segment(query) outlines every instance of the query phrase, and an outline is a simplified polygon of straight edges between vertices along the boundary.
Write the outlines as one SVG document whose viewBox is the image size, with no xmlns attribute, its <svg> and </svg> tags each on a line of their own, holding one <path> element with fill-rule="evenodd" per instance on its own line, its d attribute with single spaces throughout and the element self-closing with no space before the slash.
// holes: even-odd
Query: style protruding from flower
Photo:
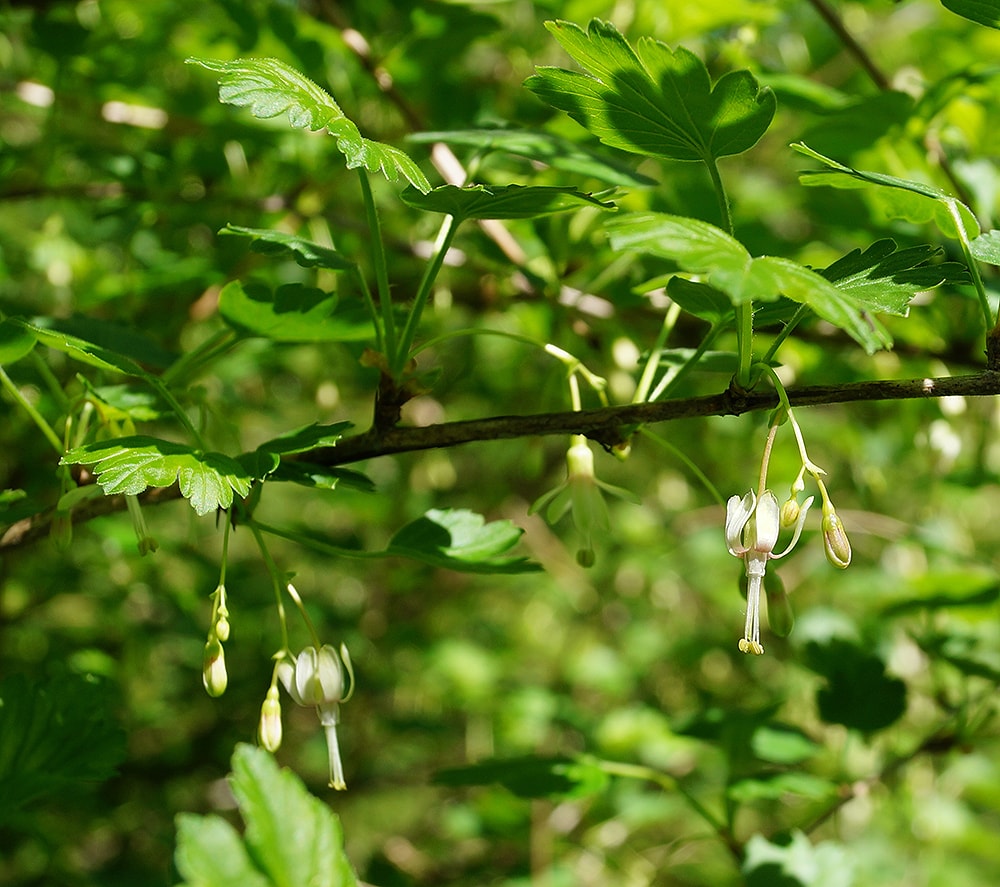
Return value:
<svg viewBox="0 0 1000 887">
<path fill-rule="evenodd" d="M 729 553 L 743 559 L 747 577 L 747 605 L 744 635 L 738 646 L 742 652 L 760 655 L 765 651 L 760 642 L 759 619 L 760 598 L 768 560 L 782 558 L 793 549 L 799 538 L 813 498 L 809 497 L 798 510 L 792 539 L 786 548 L 778 554 L 774 553 L 780 530 L 780 509 L 774 493 L 766 489 L 759 497 L 751 490 L 742 498 L 735 494 L 728 500 L 725 533 Z"/>
<path fill-rule="evenodd" d="M 354 675 L 349 655 L 345 646 L 341 645 L 339 651 L 330 645 L 305 647 L 291 663 L 287 658 L 278 664 L 277 674 L 288 693 L 297 704 L 307 707 L 315 707 L 324 730 L 328 747 L 330 787 L 341 790 L 346 788 L 336 729 L 340 719 L 339 707 L 353 695 L 354 685 Z"/>
<path fill-rule="evenodd" d="M 584 567 L 591 567 L 595 561 L 594 539 L 609 531 L 610 525 L 607 505 L 603 497 L 604 493 L 635 502 L 636 498 L 631 492 L 604 482 L 596 477 L 594 469 L 594 455 L 584 435 L 573 435 L 566 457 L 567 477 L 565 481 L 539 498 L 528 511 L 532 514 L 545 509 L 546 520 L 554 524 L 569 511 L 575 526 L 581 537 L 581 545 L 576 554 L 577 562 Z"/>
</svg>

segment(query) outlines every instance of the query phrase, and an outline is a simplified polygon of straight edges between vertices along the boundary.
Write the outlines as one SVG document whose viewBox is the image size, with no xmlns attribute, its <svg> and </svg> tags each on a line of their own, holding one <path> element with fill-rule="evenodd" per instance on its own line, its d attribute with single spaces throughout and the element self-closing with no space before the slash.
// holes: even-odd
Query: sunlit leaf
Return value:
<svg viewBox="0 0 1000 887">
<path fill-rule="evenodd" d="M 261 254 L 273 256 L 291 256 L 302 267 L 320 267 L 333 270 L 350 270 L 356 267 L 355 263 L 345 257 L 335 250 L 298 236 L 273 230 L 250 228 L 228 224 L 218 233 L 246 237 L 251 239 L 251 249 Z"/>
<path fill-rule="evenodd" d="M 281 285 L 274 291 L 261 284 L 245 284 L 235 280 L 223 287 L 219 299 L 219 313 L 228 324 L 245 335 L 258 336 L 281 342 L 328 342 L 365 340 L 373 336 L 372 322 L 363 305 L 356 301 L 342 303 L 335 294 L 298 283 Z"/>
<path fill-rule="evenodd" d="M 782 764 L 796 764 L 808 759 L 819 751 L 819 745 L 797 728 L 773 724 L 765 724 L 756 729 L 750 744 L 755 755 L 762 760 Z"/>
<path fill-rule="evenodd" d="M 240 834 L 222 817 L 215 815 L 204 816 L 189 814 L 182 814 L 177 817 L 177 847 L 175 853 L 176 867 L 183 879 L 183 887 L 271 887 L 275 883 L 257 870 Z"/>
<path fill-rule="evenodd" d="M 254 117 L 271 118 L 287 113 L 289 123 L 294 127 L 318 131 L 325 128 L 336 140 L 337 148 L 346 157 L 348 169 L 362 167 L 371 172 L 381 172 L 391 181 L 397 181 L 401 173 L 417 190 L 427 191 L 431 186 L 419 167 L 401 150 L 389 145 L 364 138 L 354 123 L 346 117 L 332 96 L 312 81 L 290 66 L 275 58 L 246 58 L 225 62 L 211 59 L 189 58 L 187 62 L 197 64 L 219 74 L 219 98 L 221 102 L 249 108 Z"/>
<path fill-rule="evenodd" d="M 219 453 L 203 453 L 181 444 L 138 435 L 89 444 L 69 451 L 61 460 L 62 464 L 91 464 L 98 483 L 107 495 L 118 494 L 139 495 L 149 487 L 166 487 L 178 481 L 181 493 L 200 516 L 220 508 L 227 508 L 232 504 L 234 492 L 242 498 L 249 494 L 251 478 L 236 460 Z"/>
<path fill-rule="evenodd" d="M 852 858 L 841 844 L 831 841 L 823 841 L 813 845 L 805 834 L 795 830 L 789 840 L 772 842 L 760 835 L 753 835 L 746 844 L 746 851 L 742 869 L 746 887 L 852 887 L 856 882 Z"/>
<path fill-rule="evenodd" d="M 589 73 L 585 74 L 552 67 L 541 67 L 525 84 L 543 100 L 574 118 L 607 145 L 631 152 L 670 159 L 710 162 L 721 156 L 741 153 L 754 145 L 767 129 L 775 112 L 775 98 L 769 89 L 762 89 L 749 71 L 729 72 L 712 85 L 705 63 L 685 47 L 674 50 L 653 38 L 641 37 L 634 50 L 613 24 L 593 19 L 585 31 L 571 22 L 559 21 L 545 23 L 565 51 Z"/>
<path fill-rule="evenodd" d="M 426 211 L 449 214 L 460 220 L 471 219 L 506 219 L 529 218 L 572 210 L 585 206 L 594 206 L 607 210 L 616 209 L 615 205 L 570 187 L 528 186 L 511 185 L 501 186 L 474 185 L 463 187 L 444 185 L 423 194 L 411 188 L 404 189 L 400 198 L 410 206 Z"/>
<path fill-rule="evenodd" d="M 980 261 L 995 265 L 1000 265 L 1000 230 L 993 229 L 980 235 L 971 241 L 970 250 L 973 257 Z"/>
<path fill-rule="evenodd" d="M 513 557 L 505 555 L 519 540 L 524 531 L 506 520 L 488 522 L 480 515 L 467 510 L 440 510 L 434 509 L 401 529 L 393 536 L 385 553 L 409 557 L 436 566 L 466 572 L 499 573 L 514 573 L 540 570 L 540 566 L 523 557 Z"/>
<path fill-rule="evenodd" d="M 0 324 L 0 365 L 6 365 L 14 363 L 24 357 L 32 351 L 37 340 L 29 328 L 19 323 L 15 323 L 10 319 L 4 319 Z"/>
</svg>

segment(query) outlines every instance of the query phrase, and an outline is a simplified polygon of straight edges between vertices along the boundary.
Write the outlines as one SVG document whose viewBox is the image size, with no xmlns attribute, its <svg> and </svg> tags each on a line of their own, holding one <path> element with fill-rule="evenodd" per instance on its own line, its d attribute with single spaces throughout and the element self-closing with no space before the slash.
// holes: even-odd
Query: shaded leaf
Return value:
<svg viewBox="0 0 1000 887">
<path fill-rule="evenodd" d="M 666 289 L 667 295 L 684 310 L 714 325 L 734 317 L 732 303 L 728 296 L 707 284 L 691 281 L 675 275 L 668 283 Z"/>
<path fill-rule="evenodd" d="M 250 228 L 228 224 L 218 232 L 222 235 L 232 235 L 251 238 L 251 249 L 262 254 L 272 256 L 291 256 L 302 267 L 319 267 L 334 270 L 351 270 L 356 268 L 356 264 L 335 250 L 298 236 L 274 230 Z"/>
<path fill-rule="evenodd" d="M 68 333 L 30 323 L 20 318 L 10 318 L 9 322 L 28 332 L 41 344 L 59 351 L 87 365 L 141 378 L 147 375 L 138 364 L 128 357 Z M 39 324 L 47 321 L 40 319 Z"/>
<path fill-rule="evenodd" d="M 407 137 L 410 142 L 444 142 L 448 144 L 476 148 L 482 151 L 501 151 L 544 163 L 553 168 L 583 176 L 594 178 L 612 185 L 627 187 L 655 186 L 656 181 L 608 157 L 589 150 L 567 139 L 543 131 L 493 128 L 419 133 Z"/>
<path fill-rule="evenodd" d="M 280 286 L 272 293 L 268 287 L 257 284 L 245 285 L 235 279 L 222 288 L 219 300 L 219 312 L 228 324 L 245 335 L 263 337 L 280 342 L 318 342 L 357 341 L 371 338 L 374 333 L 370 317 L 363 305 L 355 302 L 340 305 L 337 295 L 297 283 Z"/>
<path fill-rule="evenodd" d="M 0 680 L 0 799 L 0 822 L 25 805 L 42 797 L 60 792 L 79 792 L 85 783 L 105 780 L 112 775 L 125 754 L 124 733 L 118 726 L 112 713 L 115 703 L 108 686 L 91 677 L 67 674 L 39 683 L 15 673 Z"/>
<path fill-rule="evenodd" d="M 915 595 L 889 604 L 882 611 L 883 616 L 896 616 L 915 611 L 963 607 L 990 606 L 1000 598 L 1000 579 L 991 571 L 951 571 L 947 572 L 932 572 L 914 579 L 910 584 Z"/>
<path fill-rule="evenodd" d="M 606 144 L 629 152 L 672 159 L 710 162 L 722 156 L 740 153 L 752 147 L 766 131 L 776 109 L 772 91 L 761 88 L 749 71 L 728 72 L 713 87 L 704 63 L 686 48 L 673 49 L 651 38 L 640 38 L 634 50 L 614 25 L 593 19 L 585 32 L 575 24 L 563 21 L 545 23 L 565 51 L 589 73 L 585 74 L 544 66 L 525 82 L 529 89 L 552 106 L 567 113 Z"/>
<path fill-rule="evenodd" d="M 795 795 L 813 800 L 821 800 L 837 793 L 837 785 L 830 780 L 801 771 L 786 772 L 767 774 L 739 780 L 731 784 L 727 789 L 727 794 L 731 800 L 741 804 L 750 803 L 760 800 L 778 800 L 787 795 Z"/>
<path fill-rule="evenodd" d="M 434 509 L 399 530 L 390 541 L 385 554 L 409 557 L 431 565 L 464 572 L 509 573 L 536 571 L 541 567 L 524 557 L 504 556 L 518 541 L 524 531 L 507 520 L 486 523 L 483 516 L 467 510 L 440 510 Z"/>
<path fill-rule="evenodd" d="M 14 322 L 10 319 L 4 319 L 0 324 L 0 365 L 8 365 L 14 363 L 24 357 L 32 351 L 37 341 L 30 329 L 20 323 Z"/>
<path fill-rule="evenodd" d="M 61 464 L 91 464 L 98 483 L 107 495 L 118 494 L 139 495 L 149 487 L 166 487 L 178 481 L 181 493 L 200 516 L 232 505 L 234 491 L 242 498 L 249 494 L 251 478 L 236 460 L 219 453 L 202 453 L 184 445 L 145 436 L 136 435 L 91 444 L 71 450 L 61 459 Z"/>
<path fill-rule="evenodd" d="M 476 786 L 499 784 L 518 796 L 524 798 L 540 798 L 544 797 L 579 798 L 599 793 L 605 789 L 611 779 L 595 760 L 589 758 L 551 757 L 527 755 L 520 757 L 488 760 L 469 766 L 440 771 L 433 777 L 436 783 L 449 786 Z"/>
<path fill-rule="evenodd" d="M 426 211 L 448 214 L 459 220 L 474 219 L 507 219 L 530 218 L 577 209 L 583 206 L 594 206 L 608 210 L 617 209 L 613 203 L 602 201 L 591 195 L 570 187 L 508 185 L 504 186 L 475 185 L 463 187 L 444 185 L 422 194 L 413 188 L 406 188 L 401 195 L 403 202 L 412 207 Z"/>
<path fill-rule="evenodd" d="M 819 746 L 799 729 L 771 723 L 762 725 L 755 730 L 751 742 L 751 746 L 756 756 L 762 760 L 784 764 L 796 764 L 813 756 L 819 750 Z"/>
<path fill-rule="evenodd" d="M 346 157 L 348 169 L 362 167 L 371 172 L 382 172 L 389 181 L 397 181 L 401 173 L 417 190 L 428 191 L 431 185 L 418 167 L 401 149 L 362 137 L 356 125 L 346 117 L 332 96 L 312 81 L 290 66 L 275 58 L 245 58 L 226 62 L 209 59 L 190 58 L 186 61 L 219 73 L 219 98 L 221 102 L 250 108 L 250 113 L 259 118 L 272 118 L 287 113 L 289 123 L 294 127 L 318 131 L 325 128 L 336 139 L 337 149 Z"/>
<path fill-rule="evenodd" d="M 332 490 L 339 486 L 370 493 L 376 490 L 375 483 L 365 474 L 350 469 L 321 466 L 314 463 L 282 461 L 270 475 L 267 480 L 289 482 L 312 488 Z"/>
<path fill-rule="evenodd" d="M 943 6 L 950 11 L 971 21 L 991 28 L 1000 29 L 1000 5 L 994 0 L 941 0 Z"/>
</svg>

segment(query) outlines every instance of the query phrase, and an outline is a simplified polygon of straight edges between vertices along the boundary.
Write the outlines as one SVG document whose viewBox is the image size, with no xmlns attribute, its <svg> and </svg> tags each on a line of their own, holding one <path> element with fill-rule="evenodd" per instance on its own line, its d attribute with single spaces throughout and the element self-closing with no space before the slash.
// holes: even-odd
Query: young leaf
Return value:
<svg viewBox="0 0 1000 887">
<path fill-rule="evenodd" d="M 961 282 L 968 280 L 968 271 L 958 263 L 927 264 L 931 259 L 942 253 L 942 249 L 924 245 L 898 250 L 893 239 L 878 240 L 863 252 L 857 248 L 818 273 L 847 293 L 860 305 L 872 311 L 906 316 L 908 304 L 916 292 L 933 288 L 946 281 Z"/>
<path fill-rule="evenodd" d="M 225 285 L 219 296 L 219 313 L 230 326 L 245 335 L 262 337 L 285 343 L 362 341 L 371 338 L 373 331 L 370 316 L 360 303 L 339 304 L 337 295 L 299 283 L 285 284 L 272 293 L 265 285 L 252 283 L 245 285 L 235 280 Z"/>
<path fill-rule="evenodd" d="M 384 554 L 409 557 L 431 565 L 463 572 L 492 573 L 516 573 L 540 570 L 538 565 L 523 557 L 502 556 L 515 545 L 524 531 L 506 520 L 486 523 L 482 516 L 467 510 L 433 510 L 400 529 L 391 540 Z"/>
<path fill-rule="evenodd" d="M 712 286 L 728 295 L 734 306 L 753 300 L 775 301 L 782 295 L 811 309 L 819 316 L 845 331 L 870 353 L 891 344 L 891 339 L 880 325 L 863 316 L 856 301 L 815 272 L 791 260 L 769 256 L 753 258 L 739 241 L 709 223 L 694 219 L 655 213 L 639 213 L 613 220 L 608 225 L 611 244 L 617 250 L 635 249 L 674 260 L 682 270 L 704 275 Z"/>
<path fill-rule="evenodd" d="M 635 51 L 614 25 L 593 19 L 586 30 L 566 21 L 547 22 L 546 26 L 569 55 L 590 73 L 584 74 L 545 66 L 526 80 L 526 86 L 547 103 L 569 115 L 609 146 L 640 154 L 679 160 L 712 162 L 719 157 L 741 153 L 754 145 L 768 128 L 776 108 L 773 92 L 761 88 L 749 71 L 728 72 L 713 87 L 705 64 L 686 48 L 673 49 L 651 38 L 640 38 Z"/>
<path fill-rule="evenodd" d="M 186 61 L 219 73 L 219 100 L 224 103 L 249 107 L 251 114 L 259 118 L 273 118 L 287 112 L 289 123 L 294 127 L 318 131 L 325 128 L 336 139 L 337 149 L 346 157 L 348 169 L 362 167 L 371 172 L 382 172 L 389 181 L 397 182 L 400 172 L 417 190 L 430 191 L 430 184 L 414 161 L 397 148 L 362 137 L 356 125 L 346 117 L 332 96 L 292 67 L 275 58 L 247 58 L 224 62 L 210 59 L 190 58 Z"/>
<path fill-rule="evenodd" d="M 943 6 L 950 11 L 971 21 L 996 29 L 1000 29 L 1000 7 L 995 0 L 941 0 Z"/>
<path fill-rule="evenodd" d="M 536 163 L 544 163 L 553 168 L 602 181 L 608 184 L 623 187 L 638 187 L 655 185 L 656 181 L 611 158 L 604 156 L 559 136 L 541 131 L 496 128 L 417 133 L 407 137 L 409 141 L 421 143 L 443 142 L 452 145 L 474 148 L 480 151 L 500 151 L 527 158 Z"/>
<path fill-rule="evenodd" d="M 616 209 L 615 204 L 602 201 L 591 195 L 570 187 L 508 185 L 504 186 L 475 185 L 464 187 L 444 185 L 423 194 L 411 188 L 405 189 L 400 196 L 404 203 L 418 209 L 452 215 L 458 220 L 477 219 L 509 219 L 530 218 L 577 209 L 583 206 L 596 206 L 607 211 Z"/>
<path fill-rule="evenodd" d="M 28 328 L 21 324 L 15 322 L 11 319 L 4 319 L 0 324 L 0 365 L 8 365 L 16 362 L 31 352 L 36 344 L 36 338 Z"/>
<path fill-rule="evenodd" d="M 972 211 L 963 203 L 939 188 L 927 184 L 876 172 L 857 170 L 823 155 L 802 143 L 795 143 L 791 148 L 825 165 L 829 170 L 807 170 L 800 173 L 800 181 L 806 186 L 825 185 L 837 188 L 862 188 L 868 185 L 876 185 L 891 190 L 887 193 L 895 195 L 891 202 L 884 201 L 894 215 L 919 223 L 934 220 L 940 230 L 948 237 L 961 237 L 953 213 L 960 217 L 965 237 L 971 240 L 980 235 L 979 225 Z M 928 205 L 927 200 L 936 201 Z"/>
<path fill-rule="evenodd" d="M 197 513 L 203 515 L 220 508 L 227 508 L 232 504 L 234 492 L 242 498 L 249 494 L 251 477 L 236 460 L 219 453 L 202 453 L 184 445 L 145 436 L 131 436 L 91 444 L 71 450 L 61 459 L 61 464 L 92 464 L 98 483 L 107 495 L 118 494 L 139 495 L 149 487 L 165 487 L 179 481 L 181 495 L 188 499 Z"/>
<path fill-rule="evenodd" d="M 302 267 L 319 267 L 334 270 L 351 270 L 356 268 L 356 264 L 333 249 L 294 235 L 272 230 L 250 228 L 228 224 L 218 232 L 223 235 L 235 235 L 251 238 L 251 250 L 268 256 L 289 255 Z"/>
</svg>

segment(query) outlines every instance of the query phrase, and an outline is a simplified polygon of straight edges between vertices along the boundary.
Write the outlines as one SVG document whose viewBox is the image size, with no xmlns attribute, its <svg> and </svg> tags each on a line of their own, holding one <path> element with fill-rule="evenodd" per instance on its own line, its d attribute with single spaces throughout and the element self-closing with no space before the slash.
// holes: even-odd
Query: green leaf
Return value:
<svg viewBox="0 0 1000 887">
<path fill-rule="evenodd" d="M 734 351 L 704 351 L 696 364 L 697 371 L 702 372 L 732 375 L 737 371 L 739 363 L 738 354 Z M 682 366 L 688 363 L 695 353 L 697 349 L 685 348 L 674 348 L 661 351 L 659 363 L 662 366 Z"/>
<path fill-rule="evenodd" d="M 271 887 L 274 882 L 265 876 L 256 868 L 240 835 L 226 820 L 216 815 L 201 816 L 181 813 L 177 818 L 177 848 L 175 852 L 176 867 L 183 879 L 183 887 Z"/>
<path fill-rule="evenodd" d="M 968 272 L 961 264 L 952 262 L 930 265 L 929 261 L 942 253 L 942 249 L 924 245 L 898 250 L 893 239 L 882 239 L 863 251 L 856 249 L 819 272 L 825 278 L 850 295 L 855 302 L 868 310 L 904 316 L 908 313 L 908 303 L 918 291 L 934 288 L 944 282 L 968 282 Z"/>
<path fill-rule="evenodd" d="M 830 170 L 808 170 L 800 173 L 800 181 L 807 186 L 824 185 L 840 188 L 862 188 L 873 184 L 889 190 L 882 193 L 882 201 L 891 214 L 917 223 L 921 223 L 933 220 L 945 235 L 954 238 L 966 237 L 971 240 L 980 235 L 979 225 L 972 211 L 964 204 L 941 189 L 927 184 L 876 172 L 857 170 L 823 155 L 802 143 L 797 143 L 790 146 L 796 151 L 822 163 Z M 960 234 L 955 219 L 957 214 L 965 231 Z"/>
<path fill-rule="evenodd" d="M 357 887 L 358 882 L 344 851 L 342 830 L 338 819 L 326 804 L 309 794 L 299 778 L 289 770 L 279 769 L 272 756 L 261 749 L 240 743 L 233 756 L 231 786 L 246 827 L 243 838 L 223 817 L 182 815 L 177 818 L 178 842 L 175 860 L 186 887 L 328 887 Z"/>
<path fill-rule="evenodd" d="M 1000 4 L 995 0 L 941 0 L 943 6 L 950 11 L 971 21 L 991 28 L 1000 29 Z"/>
<path fill-rule="evenodd" d="M 325 128 L 336 139 L 337 149 L 346 157 L 348 169 L 362 167 L 371 172 L 381 172 L 390 181 L 396 182 L 401 174 L 419 191 L 430 191 L 430 185 L 418 166 L 402 151 L 394 147 L 362 137 L 356 125 L 346 117 L 332 96 L 292 67 L 275 58 L 256 58 L 238 59 L 226 62 L 209 59 L 190 58 L 186 61 L 219 73 L 219 98 L 221 102 L 249 108 L 254 117 L 271 118 L 287 113 L 289 122 L 294 127 L 318 131 Z"/>
<path fill-rule="evenodd" d="M 597 179 L 611 185 L 626 187 L 641 187 L 655 185 L 656 180 L 635 171 L 624 164 L 592 151 L 569 140 L 550 133 L 534 130 L 502 129 L 497 128 L 417 133 L 407 137 L 409 141 L 423 143 L 444 142 L 448 144 L 474 148 L 482 152 L 499 151 L 531 159 L 535 163 L 544 163 L 553 168 L 578 175 Z"/>
<path fill-rule="evenodd" d="M 301 267 L 319 267 L 334 270 L 352 270 L 356 268 L 356 264 L 335 250 L 298 236 L 268 229 L 257 229 L 228 224 L 219 231 L 219 235 L 233 235 L 251 238 L 251 250 L 269 256 L 291 256 Z"/>
<path fill-rule="evenodd" d="M 673 49 L 651 38 L 640 38 L 635 51 L 613 24 L 593 19 L 586 32 L 568 21 L 546 22 L 546 26 L 569 55 L 590 73 L 586 74 L 548 67 L 539 68 L 525 83 L 538 97 L 575 119 L 607 145 L 638 154 L 681 160 L 713 162 L 718 157 L 741 153 L 754 145 L 768 128 L 776 108 L 772 91 L 761 88 L 749 71 L 728 72 L 713 87 L 705 64 L 686 48 Z"/>
<path fill-rule="evenodd" d="M 374 481 L 363 473 L 349 469 L 328 467 L 307 462 L 294 462 L 282 461 L 268 477 L 269 481 L 290 482 L 312 488 L 332 490 L 338 487 L 344 487 L 368 493 L 375 492 L 376 488 Z"/>
<path fill-rule="evenodd" d="M 242 498 L 249 494 L 251 477 L 236 460 L 219 453 L 202 453 L 184 445 L 145 436 L 130 436 L 91 444 L 71 450 L 61 459 L 61 464 L 92 464 L 98 483 L 107 495 L 118 494 L 139 495 L 149 487 L 166 487 L 178 481 L 181 493 L 200 516 L 232 505 L 234 491 Z"/>
<path fill-rule="evenodd" d="M 344 421 L 328 425 L 312 424 L 286 433 L 262 444 L 254 451 L 240 455 L 237 460 L 251 478 L 262 480 L 290 481 L 311 487 L 333 489 L 341 482 L 348 486 L 369 491 L 374 490 L 374 485 L 365 475 L 348 469 L 330 468 L 305 462 L 290 462 L 280 457 L 312 451 L 318 448 L 333 447 L 342 438 L 345 431 L 352 427 L 352 423 Z"/>
<path fill-rule="evenodd" d="M 787 795 L 795 795 L 812 800 L 828 799 L 837 792 L 837 785 L 829 780 L 806 772 L 791 771 L 780 773 L 773 773 L 739 780 L 731 784 L 727 789 L 727 794 L 731 800 L 741 804 L 750 803 L 760 800 L 778 800 Z"/>
<path fill-rule="evenodd" d="M 973 257 L 980 261 L 994 265 L 1000 265 L 1000 230 L 993 229 L 980 235 L 971 241 L 970 250 Z"/>
<path fill-rule="evenodd" d="M 39 683 L 16 674 L 0 680 L 0 799 L 0 822 L 28 803 L 48 795 L 80 792 L 86 784 L 105 780 L 112 775 L 125 754 L 124 734 L 117 725 L 113 712 L 115 701 L 108 686 L 89 676 L 66 674 Z"/>
<path fill-rule="evenodd" d="M 801 831 L 794 831 L 789 842 L 773 843 L 759 834 L 752 836 L 746 845 L 743 866 L 746 887 L 852 887 L 855 883 L 854 867 L 843 846 L 833 841 L 823 841 L 814 846 Z"/>
<path fill-rule="evenodd" d="M 906 705 L 906 685 L 900 679 L 886 675 L 884 663 L 867 649 L 845 640 L 835 638 L 826 643 L 810 642 L 806 648 L 806 662 L 810 668 L 826 678 L 828 684 L 817 692 L 817 701 L 821 718 L 829 723 L 837 723 L 868 734 L 890 726 L 903 715 Z"/>
<path fill-rule="evenodd" d="M 465 572 L 488 573 L 514 573 L 536 571 L 541 567 L 523 557 L 502 556 L 516 544 L 523 532 L 510 521 L 504 520 L 486 523 L 482 516 L 467 510 L 433 510 L 400 529 L 391 540 L 384 554 L 409 557 L 434 566 Z"/>
<path fill-rule="evenodd" d="M 782 296 L 809 307 L 819 316 L 845 331 L 870 353 L 891 344 L 891 339 L 880 325 L 863 316 L 856 300 L 812 270 L 790 260 L 771 256 L 753 258 L 739 241 L 715 226 L 701 220 L 656 213 L 637 213 L 612 220 L 607 225 L 612 248 L 619 250 L 632 249 L 671 259 L 684 271 L 704 275 L 712 286 L 728 295 L 732 304 L 737 305 L 753 300 L 776 301 Z"/>
<path fill-rule="evenodd" d="M 591 195 L 570 187 L 508 185 L 504 186 L 477 185 L 462 187 L 443 185 L 423 194 L 409 187 L 400 194 L 403 202 L 416 209 L 452 215 L 458 220 L 477 219 L 509 219 L 530 218 L 577 209 L 583 206 L 596 206 L 607 211 L 616 209 L 615 204 L 602 201 Z"/>
<path fill-rule="evenodd" d="M 666 289 L 668 296 L 684 310 L 714 325 L 718 324 L 733 317 L 732 304 L 727 295 L 706 284 L 691 281 L 674 275 L 668 283 Z"/>
<path fill-rule="evenodd" d="M 370 317 L 363 305 L 356 303 L 340 304 L 337 295 L 297 283 L 280 286 L 272 293 L 266 286 L 251 283 L 245 286 L 239 281 L 231 281 L 220 291 L 219 312 L 228 324 L 245 335 L 262 337 L 281 342 L 336 342 L 365 340 L 372 337 L 373 329 Z"/>
<path fill-rule="evenodd" d="M 583 756 L 576 758 L 526 755 L 521 757 L 488 760 L 469 766 L 439 771 L 434 777 L 434 782 L 452 787 L 500 784 L 520 798 L 580 798 L 600 793 L 608 786 L 610 778 L 596 760 Z"/>
<path fill-rule="evenodd" d="M 10 318 L 9 322 L 28 332 L 41 344 L 64 353 L 73 358 L 90 366 L 141 378 L 147 375 L 143 369 L 129 357 L 68 333 L 30 323 L 20 318 Z"/>
<path fill-rule="evenodd" d="M 37 341 L 31 330 L 21 323 L 8 318 L 0 322 L 0 365 L 8 365 L 14 363 L 24 357 L 32 351 Z"/>
<path fill-rule="evenodd" d="M 817 753 L 819 746 L 801 731 L 795 728 L 776 724 L 764 724 L 756 729 L 751 740 L 751 747 L 755 755 L 762 760 L 782 764 L 796 764 L 808 759 Z"/>
<path fill-rule="evenodd" d="M 933 610 L 960 607 L 971 607 L 990 606 L 1000 598 L 1000 581 L 992 571 L 984 570 L 932 572 L 912 580 L 910 584 L 915 595 L 890 604 L 882 610 L 882 616 L 896 616 L 920 610 Z"/>
<path fill-rule="evenodd" d="M 356 887 L 357 881 L 344 852 L 342 828 L 339 821 L 326 804 L 309 794 L 299 778 L 289 770 L 279 769 L 272 756 L 262 749 L 240 743 L 233 756 L 231 786 L 246 823 L 245 840 L 253 858 L 272 883 L 281 887 Z"/>
<path fill-rule="evenodd" d="M 341 439 L 346 431 L 353 427 L 353 423 L 346 421 L 342 421 L 326 425 L 315 423 L 287 432 L 260 445 L 257 450 L 283 455 L 306 452 L 321 447 L 332 447 Z"/>
</svg>

